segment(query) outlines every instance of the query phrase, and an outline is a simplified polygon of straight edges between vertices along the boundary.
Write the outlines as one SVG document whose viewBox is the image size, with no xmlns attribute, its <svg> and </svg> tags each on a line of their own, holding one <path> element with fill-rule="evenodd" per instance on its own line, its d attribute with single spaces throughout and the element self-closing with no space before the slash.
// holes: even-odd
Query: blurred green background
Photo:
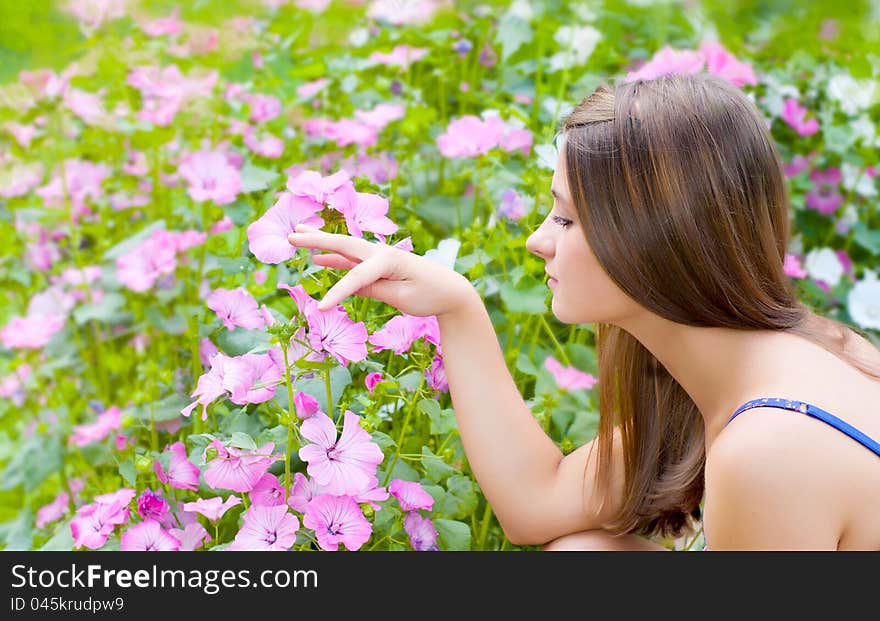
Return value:
<svg viewBox="0 0 880 621">
<path fill-rule="evenodd" d="M 870 76 L 870 65 L 864 54 L 870 50 L 880 51 L 880 0 L 837 0 L 805 1 L 800 0 L 746 1 L 692 0 L 664 1 L 634 0 L 619 3 L 621 9 L 649 5 L 654 14 L 654 39 L 658 48 L 668 42 L 674 45 L 678 24 L 684 23 L 688 12 L 699 6 L 712 23 L 717 24 L 723 39 L 736 47 L 764 43 L 767 55 L 777 55 L 782 63 L 793 50 L 803 50 L 831 57 L 849 68 L 855 77 Z M 0 84 L 11 80 L 23 69 L 50 68 L 59 70 L 90 47 L 90 41 L 81 33 L 74 17 L 62 10 L 67 0 L 0 0 Z M 184 2 L 172 0 L 132 0 L 130 5 L 157 16 L 169 14 L 175 6 L 180 6 L 180 15 L 184 20 L 208 24 L 217 24 L 232 16 L 241 15 L 262 4 L 259 0 L 197 0 Z M 456 8 L 465 12 L 482 3 L 478 2 L 455 2 Z M 835 31 L 836 35 L 826 40 L 818 38 L 825 25 L 825 32 Z M 532 2 L 551 9 L 563 2 Z"/>
</svg>

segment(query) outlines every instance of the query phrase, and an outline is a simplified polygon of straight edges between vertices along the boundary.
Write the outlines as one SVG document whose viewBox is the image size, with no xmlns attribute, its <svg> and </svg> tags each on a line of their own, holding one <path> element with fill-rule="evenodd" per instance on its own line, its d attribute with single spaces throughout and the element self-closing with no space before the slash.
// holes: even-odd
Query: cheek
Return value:
<svg viewBox="0 0 880 621">
<path fill-rule="evenodd" d="M 567 260 L 560 271 L 560 283 L 555 287 L 551 308 L 555 316 L 563 323 L 579 323 L 610 322 L 626 313 L 628 305 L 628 298 L 602 269 L 595 257 L 588 249 L 584 248 L 571 255 L 571 261 Z"/>
</svg>

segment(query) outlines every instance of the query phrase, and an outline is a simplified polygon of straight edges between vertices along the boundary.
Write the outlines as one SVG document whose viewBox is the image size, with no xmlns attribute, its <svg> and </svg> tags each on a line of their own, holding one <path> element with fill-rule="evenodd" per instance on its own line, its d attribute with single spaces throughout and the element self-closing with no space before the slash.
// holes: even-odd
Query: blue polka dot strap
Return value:
<svg viewBox="0 0 880 621">
<path fill-rule="evenodd" d="M 876 454 L 880 457 L 880 443 L 865 434 L 832 414 L 814 405 L 799 401 L 779 398 L 759 398 L 747 402 L 739 407 L 728 420 L 727 425 L 738 415 L 746 410 L 757 407 L 773 407 L 802 413 L 820 420 L 837 429 L 858 442 Z"/>
</svg>

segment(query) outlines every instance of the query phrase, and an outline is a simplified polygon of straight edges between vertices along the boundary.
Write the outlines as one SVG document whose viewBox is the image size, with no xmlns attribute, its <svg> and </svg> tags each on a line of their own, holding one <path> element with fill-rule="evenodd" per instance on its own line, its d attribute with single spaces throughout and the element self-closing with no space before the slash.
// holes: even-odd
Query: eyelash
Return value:
<svg viewBox="0 0 880 621">
<path fill-rule="evenodd" d="M 557 216 L 553 216 L 552 221 L 559 225 L 564 229 L 568 228 L 574 221 Z"/>
</svg>

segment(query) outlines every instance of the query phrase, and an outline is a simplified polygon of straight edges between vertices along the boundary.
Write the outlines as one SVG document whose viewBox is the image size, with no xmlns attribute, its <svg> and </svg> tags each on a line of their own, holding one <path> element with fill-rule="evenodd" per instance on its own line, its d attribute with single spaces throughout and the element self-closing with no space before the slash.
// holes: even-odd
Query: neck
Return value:
<svg viewBox="0 0 880 621">
<path fill-rule="evenodd" d="M 616 324 L 642 343 L 657 359 L 692 399 L 703 417 L 707 452 L 714 439 L 724 426 L 737 407 L 749 399 L 757 397 L 756 388 L 768 385 L 768 380 L 779 374 L 780 368 L 772 356 L 773 346 L 779 342 L 775 338 L 783 335 L 764 330 L 737 330 L 726 328 L 693 327 L 670 321 L 648 312 Z"/>
</svg>

